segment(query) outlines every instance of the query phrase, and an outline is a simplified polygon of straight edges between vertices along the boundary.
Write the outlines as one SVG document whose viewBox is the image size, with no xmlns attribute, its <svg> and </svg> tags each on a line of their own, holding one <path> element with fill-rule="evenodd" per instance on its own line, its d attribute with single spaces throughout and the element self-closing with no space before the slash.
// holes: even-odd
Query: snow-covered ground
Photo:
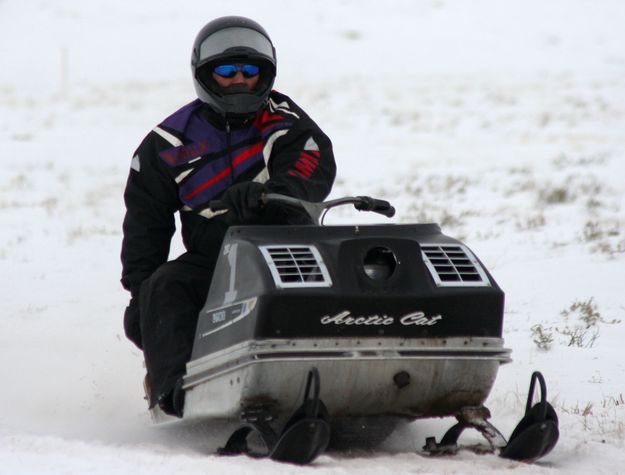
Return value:
<svg viewBox="0 0 625 475">
<path fill-rule="evenodd" d="M 0 0 L 0 263 L 2 315 L 0 322 L 0 474 L 318 473 L 396 474 L 401 473 L 610 474 L 625 473 L 625 364 L 623 360 L 625 321 L 625 5 L 624 1 L 543 0 L 389 1 L 359 0 L 186 2 L 152 1 Z M 464 452 L 454 458 L 431 459 L 416 452 L 427 435 L 440 436 L 452 420 L 416 422 L 387 441 L 386 451 L 325 455 L 305 469 L 242 457 L 220 458 L 210 452 L 222 440 L 212 430 L 158 430 L 150 425 L 142 395 L 142 355 L 123 337 L 122 314 L 128 297 L 118 282 L 123 188 L 133 150 L 151 127 L 194 96 L 188 66 L 192 38 L 206 21 L 223 14 L 242 14 L 257 19 L 272 35 L 280 58 L 277 89 L 290 95 L 311 114 L 334 141 L 340 174 L 333 195 L 370 194 L 392 200 L 399 210 L 394 222 L 440 221 L 446 234 L 462 238 L 487 265 L 506 292 L 505 338 L 515 362 L 502 368 L 488 402 L 494 421 L 507 436 L 522 413 L 530 373 L 538 367 L 548 379 L 550 397 L 560 413 L 561 443 L 541 462 L 532 466 Z M 371 219 L 338 210 L 328 222 Z"/>
</svg>

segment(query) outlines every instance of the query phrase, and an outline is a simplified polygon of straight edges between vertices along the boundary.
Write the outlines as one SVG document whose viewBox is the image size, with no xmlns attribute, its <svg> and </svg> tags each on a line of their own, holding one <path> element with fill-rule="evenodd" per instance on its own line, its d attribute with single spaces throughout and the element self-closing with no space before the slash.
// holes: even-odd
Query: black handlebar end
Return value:
<svg viewBox="0 0 625 475">
<path fill-rule="evenodd" d="M 355 203 L 354 206 L 357 210 L 364 211 L 371 211 L 376 213 L 381 214 L 389 218 L 395 216 L 395 209 L 388 201 L 377 199 L 367 196 L 360 196 L 357 198 L 361 201 L 359 203 Z"/>
<path fill-rule="evenodd" d="M 391 205 L 386 211 L 382 213 L 385 216 L 389 218 L 391 218 L 395 215 L 396 211 L 396 209 Z"/>
</svg>

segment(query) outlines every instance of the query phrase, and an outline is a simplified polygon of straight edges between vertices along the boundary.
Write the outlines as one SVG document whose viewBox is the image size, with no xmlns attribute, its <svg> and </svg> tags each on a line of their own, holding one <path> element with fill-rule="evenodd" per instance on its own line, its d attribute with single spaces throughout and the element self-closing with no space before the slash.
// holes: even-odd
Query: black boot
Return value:
<svg viewBox="0 0 625 475">
<path fill-rule="evenodd" d="M 157 403 L 160 409 L 165 413 L 179 418 L 183 418 L 185 394 L 183 387 L 183 381 L 181 377 L 177 382 L 173 390 L 159 397 Z"/>
</svg>

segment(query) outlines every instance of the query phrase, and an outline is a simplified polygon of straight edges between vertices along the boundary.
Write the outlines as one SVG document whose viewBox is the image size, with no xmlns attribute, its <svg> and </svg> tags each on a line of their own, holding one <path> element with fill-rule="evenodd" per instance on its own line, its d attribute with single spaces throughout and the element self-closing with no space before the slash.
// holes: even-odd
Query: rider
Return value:
<svg viewBox="0 0 625 475">
<path fill-rule="evenodd" d="M 147 371 L 149 407 L 158 405 L 164 412 L 182 417 L 183 406 L 182 377 L 191 354 L 198 314 L 205 301 L 216 261 L 227 227 L 240 224 L 285 224 L 305 222 L 306 217 L 260 204 L 261 194 L 268 192 L 279 193 L 310 201 L 322 201 L 330 193 L 336 171 L 331 142 L 307 114 L 288 97 L 272 89 L 276 73 L 275 49 L 265 29 L 249 18 L 230 16 L 212 20 L 198 33 L 193 48 L 191 63 L 194 85 L 198 98 L 175 112 L 148 133 L 134 154 L 124 195 L 126 207 L 121 255 L 123 268 L 121 283 L 132 295 L 123 317 L 126 336 L 143 350 Z M 182 237 L 186 252 L 174 260 L 168 261 L 171 239 L 175 231 L 175 212 L 180 215 Z M 222 200 L 228 210 L 214 211 L 209 208 L 210 200 Z"/>
</svg>

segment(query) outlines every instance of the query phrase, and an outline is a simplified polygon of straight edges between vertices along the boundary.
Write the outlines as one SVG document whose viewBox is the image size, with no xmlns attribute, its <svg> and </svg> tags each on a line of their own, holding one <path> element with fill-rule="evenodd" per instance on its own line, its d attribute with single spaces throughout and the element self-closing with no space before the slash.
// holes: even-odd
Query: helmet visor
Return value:
<svg viewBox="0 0 625 475">
<path fill-rule="evenodd" d="M 262 34 L 252 29 L 239 27 L 231 27 L 216 32 L 205 39 L 200 45 L 199 51 L 198 66 L 199 66 L 218 55 L 231 54 L 234 56 L 241 54 L 245 57 L 245 51 L 250 49 L 259 54 L 275 62 L 272 45 L 269 40 Z"/>
</svg>

